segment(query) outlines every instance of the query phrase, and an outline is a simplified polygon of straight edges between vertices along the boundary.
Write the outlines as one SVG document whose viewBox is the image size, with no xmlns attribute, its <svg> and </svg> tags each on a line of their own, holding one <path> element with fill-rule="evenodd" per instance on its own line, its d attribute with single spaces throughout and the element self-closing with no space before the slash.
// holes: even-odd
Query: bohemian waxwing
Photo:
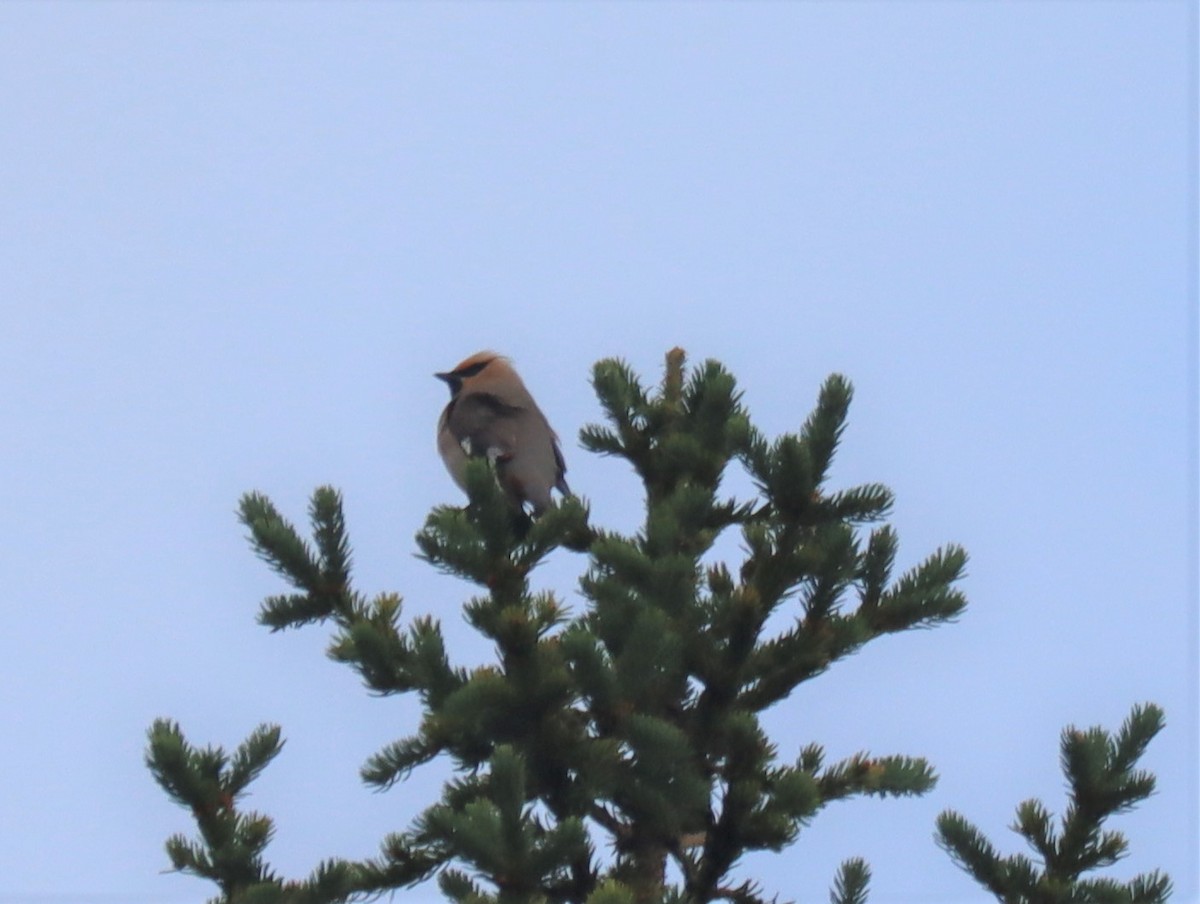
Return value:
<svg viewBox="0 0 1200 904">
<path fill-rule="evenodd" d="M 551 489 L 570 494 L 564 476 L 566 468 L 555 433 L 507 358 L 484 350 L 469 357 L 448 372 L 434 374 L 449 385 L 451 399 L 439 418 L 437 440 L 438 450 L 454 481 L 465 491 L 466 464 L 469 457 L 487 458 L 494 466 L 500 484 L 515 507 L 523 509 L 527 502 L 537 516 L 551 503 Z"/>
</svg>

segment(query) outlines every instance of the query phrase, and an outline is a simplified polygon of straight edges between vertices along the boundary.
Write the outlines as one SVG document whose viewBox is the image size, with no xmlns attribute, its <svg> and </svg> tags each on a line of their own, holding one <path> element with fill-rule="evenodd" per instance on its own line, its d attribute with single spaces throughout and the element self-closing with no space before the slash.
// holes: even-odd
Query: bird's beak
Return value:
<svg viewBox="0 0 1200 904">
<path fill-rule="evenodd" d="M 436 378 L 445 382 L 450 383 L 453 378 L 451 373 L 445 372 L 433 373 L 433 375 Z"/>
</svg>

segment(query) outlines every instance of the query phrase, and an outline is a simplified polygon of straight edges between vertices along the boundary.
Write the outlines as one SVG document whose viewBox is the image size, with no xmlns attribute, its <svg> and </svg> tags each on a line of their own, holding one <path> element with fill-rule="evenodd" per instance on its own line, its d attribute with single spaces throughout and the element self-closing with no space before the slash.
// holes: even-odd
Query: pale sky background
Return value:
<svg viewBox="0 0 1200 904">
<path fill-rule="evenodd" d="M 881 640 L 800 690 L 768 720 L 786 756 L 814 740 L 838 758 L 860 750 L 928 756 L 942 780 L 926 798 L 832 805 L 785 855 L 754 857 L 742 869 L 784 900 L 823 901 L 839 861 L 861 855 L 874 867 L 872 901 L 947 904 L 989 900 L 932 842 L 935 814 L 955 807 L 1009 853 L 1025 848 L 1007 827 L 1020 800 L 1039 795 L 1057 814 L 1064 804 L 1057 740 L 1065 724 L 1117 726 L 1136 702 L 1159 702 L 1169 722 L 1143 761 L 1159 778 L 1159 794 L 1111 827 L 1128 832 L 1132 852 L 1114 876 L 1162 867 L 1176 879 L 1178 903 L 1197 901 L 1195 122 L 1195 14 L 1186 2 L 632 4 L 147 4 L 0 3 L 0 497 L 4 627 L 0 640 L 0 902 L 201 902 L 216 890 L 198 879 L 165 874 L 164 838 L 194 825 L 154 784 L 142 762 L 145 730 L 157 715 L 178 719 L 193 742 L 234 745 L 261 721 L 280 722 L 288 742 L 249 802 L 278 820 L 270 862 L 297 878 L 326 856 L 366 857 L 438 794 L 440 766 L 383 795 L 363 788 L 356 771 L 373 751 L 416 727 L 414 701 L 367 697 L 351 672 L 325 659 L 326 629 L 271 635 L 253 622 L 260 599 L 283 586 L 250 552 L 233 513 L 240 493 L 259 488 L 297 520 L 318 483 L 343 489 L 362 591 L 399 590 L 409 614 L 436 613 L 463 665 L 489 657 L 458 614 L 471 589 L 416 560 L 413 538 L 432 505 L 461 500 L 434 453 L 433 425 L 447 393 L 430 375 L 487 346 L 511 355 L 564 440 L 573 488 L 591 500 L 596 524 L 632 530 L 640 515 L 640 490 L 623 464 L 583 453 L 575 437 L 600 412 L 587 380 L 595 359 L 622 355 L 653 383 L 672 345 L 731 368 L 759 425 L 771 434 L 799 427 L 827 373 L 845 372 L 858 390 L 833 486 L 880 480 L 893 488 L 904 565 L 953 540 L 969 549 L 968 611 L 956 625 Z M 572 600 L 582 560 L 562 553 L 537 576 Z M 441 901 L 432 883 L 403 901 Z"/>
</svg>

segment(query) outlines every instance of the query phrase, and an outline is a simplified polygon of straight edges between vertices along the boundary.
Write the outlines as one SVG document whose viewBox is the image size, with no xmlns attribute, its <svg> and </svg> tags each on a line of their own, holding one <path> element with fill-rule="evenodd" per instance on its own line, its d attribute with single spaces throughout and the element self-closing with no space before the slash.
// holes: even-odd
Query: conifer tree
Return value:
<svg viewBox="0 0 1200 904">
<path fill-rule="evenodd" d="M 937 820 L 937 840 L 954 861 L 1005 904 L 1160 904 L 1168 899 L 1172 887 L 1168 876 L 1155 870 L 1124 883 L 1106 877 L 1084 878 L 1085 874 L 1114 864 L 1127 852 L 1128 842 L 1121 832 L 1102 830 L 1108 817 L 1127 811 L 1154 793 L 1155 776 L 1134 768 L 1151 740 L 1163 727 L 1163 712 L 1153 703 L 1135 707 L 1119 731 L 1112 735 L 1097 726 L 1083 732 L 1070 725 L 1061 736 L 1061 765 L 1068 782 L 1070 799 L 1057 830 L 1045 805 L 1035 798 L 1020 803 L 1012 829 L 1021 835 L 1036 854 L 1040 866 L 1021 854 L 1001 857 L 988 839 L 976 827 L 955 811 L 945 811 Z"/>
<path fill-rule="evenodd" d="M 584 500 L 570 497 L 532 521 L 513 512 L 484 460 L 470 463 L 467 507 L 436 507 L 416 539 L 427 562 L 478 587 L 464 609 L 468 622 L 496 645 L 496 662 L 470 669 L 450 662 L 438 621 L 422 615 L 405 622 L 398 594 L 364 595 L 352 583 L 350 546 L 339 493 L 325 486 L 314 493 L 309 510 L 313 538 L 307 542 L 263 494 L 247 494 L 239 510 L 254 549 L 293 589 L 263 601 L 258 620 L 273 631 L 327 621 L 334 630 L 328 654 L 355 669 L 376 694 L 416 693 L 425 713 L 417 729 L 372 755 L 360 772 L 367 785 L 385 789 L 435 757 L 449 757 L 458 775 L 409 827 L 385 838 L 378 857 L 361 863 L 327 862 L 304 881 L 284 883 L 260 860 L 272 824 L 236 808 L 240 792 L 279 750 L 279 730 L 263 726 L 230 758 L 217 748 L 193 750 L 173 723 L 161 721 L 152 728 L 148 759 L 157 781 L 199 821 L 200 842 L 172 838 L 167 850 L 175 867 L 217 881 L 223 901 L 337 901 L 404 888 L 436 876 L 444 895 L 462 904 L 765 901 L 757 883 L 731 875 L 741 857 L 758 850 L 781 851 L 829 803 L 849 797 L 919 795 L 932 788 L 936 775 L 924 758 L 863 753 L 830 763 L 818 742 L 782 756 L 761 727 L 761 714 L 876 637 L 950 621 L 963 611 L 964 550 L 950 545 L 894 578 L 897 536 L 885 522 L 893 496 L 881 483 L 832 490 L 826 480 L 845 425 L 852 387 L 839 375 L 826 379 L 812 412 L 797 431 L 769 441 L 751 423 L 731 375 L 712 360 L 688 372 L 682 350 L 667 355 L 664 378 L 651 393 L 624 362 L 608 359 L 595 365 L 592 382 L 608 423 L 581 431 L 585 449 L 627 460 L 645 486 L 646 520 L 632 536 L 593 526 Z M 578 607 L 529 585 L 532 570 L 558 547 L 587 556 Z M 851 858 L 834 877 L 834 904 L 862 904 L 870 874 L 864 861 Z M 722 478 L 732 461 L 746 469 L 758 493 L 747 501 L 722 496 Z M 706 560 L 720 533 L 740 530 L 745 558 L 733 565 Z"/>
</svg>

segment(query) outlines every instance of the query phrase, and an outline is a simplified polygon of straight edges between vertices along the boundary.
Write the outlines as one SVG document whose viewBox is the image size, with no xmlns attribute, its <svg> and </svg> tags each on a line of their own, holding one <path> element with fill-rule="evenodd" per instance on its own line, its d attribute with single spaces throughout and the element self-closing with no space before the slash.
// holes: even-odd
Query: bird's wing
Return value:
<svg viewBox="0 0 1200 904">
<path fill-rule="evenodd" d="M 559 491 L 565 495 L 570 495 L 570 490 L 565 479 L 566 465 L 557 437 L 552 435 L 552 445 L 554 457 L 556 465 L 556 479 L 555 486 Z"/>
<path fill-rule="evenodd" d="M 447 416 L 446 425 L 468 455 L 472 457 L 507 458 L 515 452 L 515 418 L 524 409 L 509 405 L 490 393 L 471 393 L 457 398 Z"/>
</svg>

